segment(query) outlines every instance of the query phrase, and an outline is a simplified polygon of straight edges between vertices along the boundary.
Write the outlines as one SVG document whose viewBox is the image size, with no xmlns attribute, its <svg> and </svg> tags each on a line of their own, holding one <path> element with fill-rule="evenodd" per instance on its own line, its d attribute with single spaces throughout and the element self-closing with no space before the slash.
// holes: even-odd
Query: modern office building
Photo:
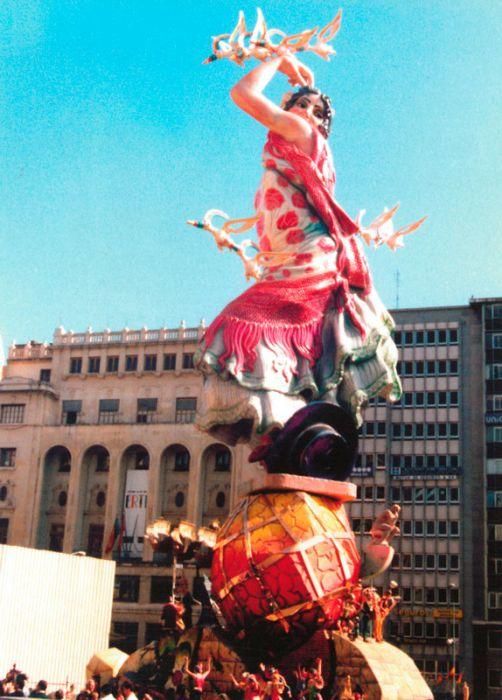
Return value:
<svg viewBox="0 0 502 700">
<path fill-rule="evenodd" d="M 63 551 L 85 550 L 90 556 L 110 556 L 105 547 L 117 520 L 123 517 L 126 533 L 117 577 L 113 619 L 114 641 L 129 651 L 156 635 L 161 607 L 171 587 L 170 570 L 152 561 L 152 550 L 143 540 L 144 525 L 162 514 L 172 520 L 183 518 L 201 524 L 225 517 L 243 483 L 257 475 L 258 467 L 249 464 L 245 447 L 229 448 L 196 431 L 192 424 L 203 383 L 192 366 L 194 348 L 204 329 L 172 329 L 70 334 L 58 329 L 51 344 L 30 343 L 10 348 L 0 387 L 0 541 Z M 392 501 L 401 505 L 401 535 L 395 540 L 397 553 L 391 569 L 374 584 L 385 587 L 393 578 L 399 585 L 402 602 L 388 624 L 391 640 L 411 654 L 433 687 L 459 681 L 459 673 L 474 685 L 475 697 L 502 698 L 502 299 L 474 300 L 462 307 L 394 310 L 404 396 L 393 407 L 380 400 L 367 409 L 354 481 L 359 485 L 358 499 L 351 506 L 352 525 L 363 541 L 375 516 Z M 196 570 L 187 573 L 197 586 Z"/>
</svg>

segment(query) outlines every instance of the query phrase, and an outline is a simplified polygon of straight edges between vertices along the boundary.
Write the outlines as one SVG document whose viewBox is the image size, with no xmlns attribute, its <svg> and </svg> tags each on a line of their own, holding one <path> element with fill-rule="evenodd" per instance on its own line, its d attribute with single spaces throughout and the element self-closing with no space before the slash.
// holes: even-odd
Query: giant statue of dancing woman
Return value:
<svg viewBox="0 0 502 700">
<path fill-rule="evenodd" d="M 394 402 L 402 392 L 396 368 L 397 351 L 391 335 L 395 325 L 373 285 L 359 238 L 400 245 L 399 237 L 417 227 L 420 222 L 387 236 L 394 209 L 382 215 L 366 229 L 343 210 L 334 197 L 335 172 L 328 140 L 334 112 L 329 98 L 314 86 L 314 74 L 287 49 L 264 60 L 242 77 L 230 93 L 235 104 L 268 131 L 263 152 L 263 174 L 255 199 L 259 259 L 262 264 L 259 281 L 226 306 L 207 329 L 197 357 L 197 365 L 205 377 L 197 421 L 198 427 L 230 445 L 247 441 L 254 449 L 251 460 L 263 459 L 288 420 L 311 402 L 317 402 L 317 422 L 331 423 L 325 406 L 338 406 L 337 430 L 353 433 L 362 422 L 362 410 L 371 398 L 380 396 Z M 263 92 L 279 72 L 285 75 L 297 91 L 286 95 L 281 106 L 274 103 Z M 325 441 L 319 450 L 326 451 Z"/>
</svg>

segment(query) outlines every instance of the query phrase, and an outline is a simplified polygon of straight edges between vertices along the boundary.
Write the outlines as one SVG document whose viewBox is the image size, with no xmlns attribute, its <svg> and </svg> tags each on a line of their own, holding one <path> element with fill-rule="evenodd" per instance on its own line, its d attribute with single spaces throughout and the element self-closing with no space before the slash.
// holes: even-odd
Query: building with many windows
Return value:
<svg viewBox="0 0 502 700">
<path fill-rule="evenodd" d="M 238 496 L 238 485 L 255 477 L 259 468 L 248 463 L 246 447 L 229 448 L 196 431 L 192 424 L 203 382 L 193 368 L 193 353 L 203 328 L 171 330 L 69 333 L 59 329 L 50 345 L 31 343 L 10 348 L 0 387 L 0 541 L 65 551 L 84 550 L 92 556 L 108 556 L 106 544 L 118 518 L 124 518 L 126 534 L 117 571 L 113 623 L 114 642 L 129 651 L 154 637 L 158 629 L 160 611 L 172 584 L 170 569 L 156 562 L 143 538 L 144 525 L 159 515 L 201 523 L 224 517 Z M 387 624 L 390 640 L 410 653 L 433 686 L 452 682 L 451 667 L 474 684 L 474 695 L 492 700 L 502 697 L 502 325 L 502 299 L 486 299 L 460 307 L 394 310 L 403 392 L 400 403 L 391 406 L 379 400 L 367 408 L 353 480 L 358 484 L 358 499 L 349 507 L 354 530 L 363 541 L 376 515 L 393 501 L 401 506 L 400 530 L 393 567 L 374 583 L 385 588 L 393 578 L 400 586 L 401 603 Z M 195 586 L 200 582 L 196 569 L 188 573 Z"/>
<path fill-rule="evenodd" d="M 144 540 L 145 525 L 161 515 L 175 522 L 184 519 L 200 525 L 224 519 L 236 497 L 237 485 L 258 469 L 247 464 L 241 447 L 230 449 L 194 429 L 193 423 L 202 381 L 193 367 L 193 353 L 204 329 L 179 329 L 173 330 L 67 333 L 59 328 L 51 344 L 30 343 L 10 348 L 0 387 L 0 542 L 67 552 L 83 551 L 92 556 L 117 556 L 117 548 L 107 553 L 107 546 L 118 521 L 125 531 L 117 571 L 113 625 L 114 640 L 129 652 L 152 638 L 160 622 L 160 612 L 171 591 L 171 570 L 153 560 L 151 548 Z M 192 580 L 197 572 L 194 568 L 188 575 Z"/>
</svg>

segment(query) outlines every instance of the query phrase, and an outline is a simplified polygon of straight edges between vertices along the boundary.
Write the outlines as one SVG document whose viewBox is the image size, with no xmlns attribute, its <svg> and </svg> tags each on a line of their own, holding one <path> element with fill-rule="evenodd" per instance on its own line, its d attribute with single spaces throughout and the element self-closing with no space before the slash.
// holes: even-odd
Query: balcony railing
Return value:
<svg viewBox="0 0 502 700">
<path fill-rule="evenodd" d="M 54 346 L 70 345 L 68 346 L 81 345 L 126 344 L 156 342 L 164 342 L 197 341 L 201 339 L 205 330 L 205 325 L 202 320 L 200 325 L 195 328 L 186 328 L 183 323 L 176 329 L 161 328 L 152 330 L 145 328 L 138 330 L 131 330 L 126 328 L 120 331 L 93 332 L 90 328 L 84 333 L 67 332 L 61 328 L 56 330 L 53 341 Z"/>
</svg>

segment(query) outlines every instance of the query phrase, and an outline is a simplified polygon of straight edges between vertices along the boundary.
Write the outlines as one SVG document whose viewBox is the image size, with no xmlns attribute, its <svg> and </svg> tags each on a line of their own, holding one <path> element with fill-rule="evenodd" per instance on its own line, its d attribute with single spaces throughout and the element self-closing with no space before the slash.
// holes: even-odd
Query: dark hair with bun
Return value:
<svg viewBox="0 0 502 700">
<path fill-rule="evenodd" d="M 319 129 L 323 136 L 327 138 L 330 132 L 333 113 L 330 98 L 319 90 L 315 88 L 304 86 L 291 95 L 284 105 L 283 107 L 285 111 L 289 111 L 303 96 L 316 95 L 320 97 L 323 104 L 323 119 Z"/>
</svg>

